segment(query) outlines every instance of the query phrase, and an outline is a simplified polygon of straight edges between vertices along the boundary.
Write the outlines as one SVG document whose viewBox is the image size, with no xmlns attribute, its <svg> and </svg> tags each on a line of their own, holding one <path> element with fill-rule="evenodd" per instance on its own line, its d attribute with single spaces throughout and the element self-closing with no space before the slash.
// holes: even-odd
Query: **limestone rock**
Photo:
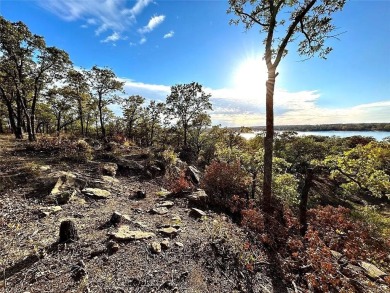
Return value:
<svg viewBox="0 0 390 293">
<path fill-rule="evenodd" d="M 170 201 L 164 201 L 162 202 L 157 205 L 158 207 L 162 207 L 171 208 L 173 205 L 174 207 L 174 202 Z"/>
<path fill-rule="evenodd" d="M 175 242 L 175 245 L 181 248 L 184 247 L 184 244 L 180 242 Z"/>
<path fill-rule="evenodd" d="M 48 171 L 52 168 L 48 165 L 43 165 L 39 167 L 39 170 L 43 172 Z"/>
<path fill-rule="evenodd" d="M 386 276 L 389 275 L 378 268 L 374 265 L 368 262 L 362 261 L 360 261 L 359 264 L 364 270 L 365 274 L 370 277 L 370 278 L 375 279 L 381 278 Z"/>
<path fill-rule="evenodd" d="M 162 249 L 165 250 L 169 249 L 170 245 L 169 241 L 168 239 L 164 239 L 160 244 Z"/>
<path fill-rule="evenodd" d="M 155 241 L 153 243 L 152 241 L 150 248 L 152 252 L 153 253 L 157 254 L 161 253 L 161 244 Z"/>
<path fill-rule="evenodd" d="M 120 181 L 116 178 L 109 176 L 104 176 L 103 174 L 102 179 L 105 183 L 112 184 L 118 184 L 119 182 Z"/>
<path fill-rule="evenodd" d="M 74 198 L 77 193 L 78 192 L 74 189 L 68 189 L 70 190 L 65 190 L 54 194 L 50 194 L 47 199 L 48 202 L 50 203 L 54 203 L 60 205 L 66 204 L 67 203 Z"/>
<path fill-rule="evenodd" d="M 153 214 L 163 215 L 168 213 L 168 209 L 165 207 L 156 207 L 158 208 L 154 208 L 149 211 Z"/>
<path fill-rule="evenodd" d="M 82 193 L 88 196 L 98 199 L 106 199 L 110 197 L 111 195 L 111 193 L 109 191 L 97 188 L 86 188 L 82 190 Z"/>
<path fill-rule="evenodd" d="M 107 247 L 107 251 L 111 254 L 115 253 L 119 250 L 119 246 L 118 243 L 117 243 L 113 241 L 108 241 L 106 247 Z"/>
<path fill-rule="evenodd" d="M 63 209 L 59 206 L 52 206 L 50 207 L 44 207 L 39 210 L 39 216 L 44 217 L 48 216 L 52 214 L 55 214 L 62 210 Z"/>
<path fill-rule="evenodd" d="M 177 235 L 179 231 L 179 230 L 173 227 L 165 227 L 167 228 L 162 228 L 158 230 L 160 233 L 166 236 L 173 237 L 177 236 Z"/>
<path fill-rule="evenodd" d="M 130 230 L 130 227 L 126 225 L 122 225 L 124 226 L 120 226 L 116 232 L 110 234 L 114 237 L 119 240 L 138 240 L 147 239 L 155 237 L 155 234 L 150 232 L 138 231 Z"/>
<path fill-rule="evenodd" d="M 129 216 L 127 215 L 123 215 L 120 213 L 116 211 L 112 214 L 112 215 L 110 219 L 110 223 L 114 225 L 118 225 L 125 222 L 131 222 L 131 220 Z"/>
<path fill-rule="evenodd" d="M 199 209 L 195 208 L 192 208 L 190 212 L 190 215 L 197 218 L 202 218 L 203 216 L 207 216 L 207 214 L 203 211 Z"/>
<path fill-rule="evenodd" d="M 193 183 L 196 184 L 196 185 L 200 183 L 201 173 L 198 169 L 193 166 L 188 166 L 186 171 L 186 175 L 190 178 Z"/>
<path fill-rule="evenodd" d="M 206 207 L 207 205 L 208 200 L 208 196 L 204 190 L 200 189 L 187 196 L 189 203 L 190 206 L 202 207 Z"/>
<path fill-rule="evenodd" d="M 135 175 L 141 175 L 144 171 L 144 166 L 137 162 L 133 160 L 129 160 L 124 158 L 121 158 L 117 160 L 118 170 L 119 172 L 124 173 Z"/>
<path fill-rule="evenodd" d="M 119 166 L 115 163 L 102 163 L 100 166 L 100 168 L 102 172 L 103 175 L 107 175 L 113 177 L 115 177 L 118 167 Z"/>
</svg>

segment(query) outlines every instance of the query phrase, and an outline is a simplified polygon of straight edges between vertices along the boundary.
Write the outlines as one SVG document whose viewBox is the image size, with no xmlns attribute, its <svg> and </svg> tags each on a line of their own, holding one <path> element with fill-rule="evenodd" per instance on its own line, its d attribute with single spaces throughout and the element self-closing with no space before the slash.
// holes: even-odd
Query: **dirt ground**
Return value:
<svg viewBox="0 0 390 293">
<path fill-rule="evenodd" d="M 205 210 L 207 215 L 200 218 L 192 215 L 186 198 L 164 198 L 159 179 L 145 180 L 136 175 L 116 175 L 117 181 L 107 182 L 102 180 L 97 160 L 82 164 L 63 161 L 46 153 L 26 151 L 24 142 L 18 142 L 7 136 L 0 136 L 0 292 L 167 292 L 294 292 L 285 286 L 269 264 L 265 255 L 258 255 L 253 251 L 244 250 L 242 246 L 247 240 L 247 234 L 227 217 Z M 39 211 L 44 207 L 54 206 L 45 201 L 52 187 L 49 178 L 57 178 L 60 171 L 71 172 L 84 181 L 87 187 L 97 187 L 109 191 L 112 195 L 106 199 L 94 199 L 80 192 L 69 202 L 62 205 L 59 212 L 44 217 Z M 109 220 L 115 211 L 128 216 L 125 224 L 131 229 L 155 233 L 151 239 L 122 241 L 109 236 L 119 228 L 110 224 Z M 58 243 L 60 222 L 70 220 L 75 223 L 79 237 L 78 241 L 71 243 Z M 167 200 L 173 201 L 174 205 L 164 215 L 154 214 L 149 211 Z M 245 268 L 246 260 L 254 258 L 260 260 L 255 270 L 249 271 Z M 168 247 L 156 254 L 151 247 L 153 242 L 161 243 L 165 240 Z M 173 226 L 178 229 L 177 235 L 163 235 L 158 229 Z M 145 191 L 146 199 L 133 198 L 137 191 Z M 106 247 L 114 244 L 116 249 L 111 251 Z"/>
</svg>

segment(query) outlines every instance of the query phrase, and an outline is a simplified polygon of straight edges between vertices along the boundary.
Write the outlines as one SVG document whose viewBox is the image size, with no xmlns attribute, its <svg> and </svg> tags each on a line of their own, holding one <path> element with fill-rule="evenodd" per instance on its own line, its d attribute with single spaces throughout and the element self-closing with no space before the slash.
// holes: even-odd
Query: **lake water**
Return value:
<svg viewBox="0 0 390 293">
<path fill-rule="evenodd" d="M 301 136 L 315 135 L 318 136 L 335 136 L 344 138 L 347 137 L 356 136 L 361 135 L 359 136 L 373 137 L 378 141 L 382 140 L 386 137 L 390 137 L 390 132 L 384 131 L 307 131 L 305 132 L 301 131 L 297 131 L 298 135 Z M 249 139 L 255 137 L 255 135 L 263 132 L 255 132 L 251 133 L 243 133 L 241 134 L 244 138 Z"/>
</svg>

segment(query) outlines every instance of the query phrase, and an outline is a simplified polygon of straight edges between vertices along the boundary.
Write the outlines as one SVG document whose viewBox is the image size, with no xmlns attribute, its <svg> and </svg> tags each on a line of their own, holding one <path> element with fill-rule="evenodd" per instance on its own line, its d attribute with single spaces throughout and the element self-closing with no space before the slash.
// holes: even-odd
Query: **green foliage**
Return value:
<svg viewBox="0 0 390 293">
<path fill-rule="evenodd" d="M 331 178 L 341 182 L 341 186 L 346 194 L 349 195 L 364 193 L 377 197 L 381 197 L 385 196 L 390 198 L 390 178 L 389 174 L 390 158 L 390 145 L 387 143 L 382 143 L 372 142 L 366 145 L 358 145 L 354 148 L 345 152 L 341 155 L 335 155 L 327 156 L 322 163 L 331 169 Z"/>
<path fill-rule="evenodd" d="M 184 145 L 187 145 L 187 138 L 188 130 L 193 127 L 190 122 L 197 120 L 199 115 L 205 114 L 207 110 L 211 110 L 212 106 L 209 100 L 211 96 L 210 94 L 206 94 L 202 89 L 202 85 L 201 84 L 194 82 L 187 84 L 179 84 L 171 87 L 171 93 L 166 99 L 167 112 L 174 118 L 178 119 L 179 124 L 183 127 L 183 131 L 184 137 L 183 141 Z"/>
</svg>

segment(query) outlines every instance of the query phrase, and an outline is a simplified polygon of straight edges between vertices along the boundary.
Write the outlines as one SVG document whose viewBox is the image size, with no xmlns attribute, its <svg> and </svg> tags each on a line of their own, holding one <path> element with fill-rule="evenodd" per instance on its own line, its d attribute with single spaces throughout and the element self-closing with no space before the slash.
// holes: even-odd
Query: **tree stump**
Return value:
<svg viewBox="0 0 390 293">
<path fill-rule="evenodd" d="M 74 222 L 70 220 L 66 220 L 60 223 L 60 237 L 59 242 L 62 243 L 73 242 L 78 240 L 79 238 Z"/>
</svg>

